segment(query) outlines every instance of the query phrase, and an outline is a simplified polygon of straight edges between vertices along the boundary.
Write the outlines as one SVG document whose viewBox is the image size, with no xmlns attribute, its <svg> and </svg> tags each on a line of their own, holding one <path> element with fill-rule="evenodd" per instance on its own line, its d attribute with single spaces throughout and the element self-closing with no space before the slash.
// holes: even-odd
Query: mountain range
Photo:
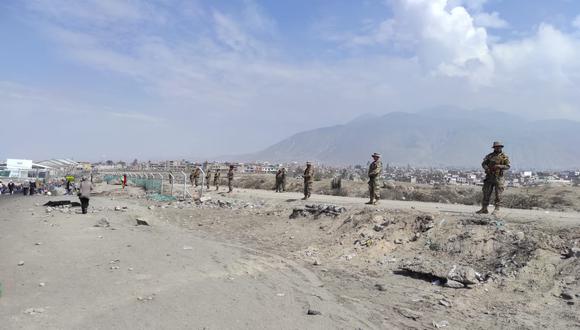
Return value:
<svg viewBox="0 0 580 330">
<path fill-rule="evenodd" d="M 373 152 L 380 152 L 383 156 L 383 162 L 395 165 L 405 165 L 437 167 L 478 167 L 486 153 L 491 152 L 492 141 L 501 140 L 505 145 L 504 151 L 509 155 L 513 168 L 528 169 L 570 169 L 580 167 L 580 122 L 565 120 L 531 120 L 507 113 L 485 110 L 477 110 L 471 111 L 457 108 L 441 107 L 415 113 L 393 112 L 381 116 L 373 115 L 364 115 L 344 124 L 301 132 L 287 138 L 259 152 L 238 157 L 241 161 L 258 161 L 283 162 L 310 160 L 335 165 L 366 164 Z"/>
</svg>

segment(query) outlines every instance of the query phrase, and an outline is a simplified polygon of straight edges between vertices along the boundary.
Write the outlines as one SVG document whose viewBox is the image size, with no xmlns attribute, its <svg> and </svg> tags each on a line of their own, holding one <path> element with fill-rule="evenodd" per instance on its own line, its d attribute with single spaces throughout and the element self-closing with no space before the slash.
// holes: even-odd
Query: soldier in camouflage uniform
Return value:
<svg viewBox="0 0 580 330">
<path fill-rule="evenodd" d="M 276 192 L 283 192 L 285 189 L 285 183 L 286 177 L 285 179 L 286 173 L 286 169 L 282 167 L 282 168 L 279 169 L 276 174 Z"/>
<path fill-rule="evenodd" d="M 220 170 L 221 169 L 217 168 L 215 173 L 214 176 L 214 184 L 216 188 L 216 192 L 217 191 L 219 190 L 220 176 L 221 175 Z"/>
<path fill-rule="evenodd" d="M 382 163 L 380 159 L 381 154 L 375 153 L 371 157 L 375 160 L 370 164 L 368 172 L 369 181 L 368 183 L 369 187 L 369 191 L 370 201 L 365 204 L 377 204 L 380 198 L 378 180 L 382 172 Z"/>
<path fill-rule="evenodd" d="M 306 162 L 306 168 L 303 175 L 304 181 L 304 196 L 303 200 L 310 198 L 311 194 L 312 186 L 314 178 L 314 171 L 312 166 L 310 162 Z"/>
<path fill-rule="evenodd" d="M 208 190 L 210 189 L 211 177 L 211 171 L 208 167 L 206 170 L 207 171 L 205 175 L 206 186 Z"/>
<path fill-rule="evenodd" d="M 493 142 L 494 151 L 486 156 L 482 162 L 482 166 L 485 171 L 486 175 L 484 180 L 483 191 L 482 208 L 475 213 L 480 214 L 488 214 L 488 207 L 492 193 L 495 192 L 495 206 L 493 214 L 497 214 L 499 212 L 501 204 L 501 194 L 503 193 L 505 186 L 504 175 L 504 171 L 509 170 L 510 166 L 510 161 L 507 155 L 502 150 L 504 146 L 501 142 Z"/>
<path fill-rule="evenodd" d="M 228 186 L 229 190 L 228 193 L 231 193 L 233 190 L 234 169 L 234 165 L 230 165 L 230 167 L 227 175 L 228 181 Z"/>
<path fill-rule="evenodd" d="M 200 170 L 199 166 L 196 166 L 192 174 L 193 176 L 193 183 L 196 188 L 199 184 L 199 180 L 201 173 L 201 168 Z"/>
</svg>

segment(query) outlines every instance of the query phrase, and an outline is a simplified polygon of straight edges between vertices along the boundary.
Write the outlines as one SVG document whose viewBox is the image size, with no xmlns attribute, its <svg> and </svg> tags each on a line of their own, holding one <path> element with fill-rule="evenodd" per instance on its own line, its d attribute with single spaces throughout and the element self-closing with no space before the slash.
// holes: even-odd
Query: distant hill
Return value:
<svg viewBox="0 0 580 330">
<path fill-rule="evenodd" d="M 533 121 L 505 113 L 484 110 L 470 111 L 453 108 L 437 108 L 417 113 L 392 112 L 382 116 L 364 115 L 346 124 L 316 129 L 298 133 L 271 146 L 260 152 L 242 156 L 243 161 L 258 160 L 277 162 L 300 161 L 310 160 L 339 165 L 352 164 L 364 164 L 369 160 L 371 152 L 380 152 L 383 156 L 383 162 L 400 165 L 470 167 L 479 166 L 484 155 L 491 150 L 492 141 L 501 140 L 506 145 L 505 149 L 516 168 L 561 169 L 580 168 L 580 122 L 565 120 L 547 120 Z"/>
</svg>

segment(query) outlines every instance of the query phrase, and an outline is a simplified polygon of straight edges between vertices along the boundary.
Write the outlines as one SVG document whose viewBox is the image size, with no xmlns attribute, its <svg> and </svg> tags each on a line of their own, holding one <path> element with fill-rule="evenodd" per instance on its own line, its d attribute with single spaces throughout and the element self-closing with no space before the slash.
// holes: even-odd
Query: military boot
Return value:
<svg viewBox="0 0 580 330">
<path fill-rule="evenodd" d="M 364 204 L 366 204 L 370 205 L 374 204 L 373 199 L 370 199 L 370 201 Z"/>
<path fill-rule="evenodd" d="M 482 206 L 482 208 L 475 213 L 477 214 L 488 214 L 488 211 L 487 206 Z"/>
</svg>

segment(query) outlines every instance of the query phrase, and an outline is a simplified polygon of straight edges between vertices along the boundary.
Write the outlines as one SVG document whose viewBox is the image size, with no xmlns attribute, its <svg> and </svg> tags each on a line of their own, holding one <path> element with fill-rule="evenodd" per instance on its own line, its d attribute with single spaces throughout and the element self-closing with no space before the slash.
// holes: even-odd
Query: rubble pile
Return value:
<svg viewBox="0 0 580 330">
<path fill-rule="evenodd" d="M 302 208 L 294 208 L 291 215 L 288 218 L 293 219 L 300 217 L 306 217 L 313 216 L 315 219 L 321 216 L 328 216 L 335 217 L 346 211 L 346 208 L 334 205 L 318 204 L 313 204 L 309 205 L 306 205 Z"/>
<path fill-rule="evenodd" d="M 235 200 L 230 201 L 220 200 L 206 199 L 202 198 L 202 199 L 196 201 L 195 207 L 200 208 L 206 208 L 215 209 L 219 208 L 226 209 L 237 209 L 235 210 L 244 209 L 259 209 L 265 207 L 265 202 L 261 201 L 257 203 L 250 203 L 245 201 Z"/>
<path fill-rule="evenodd" d="M 454 264 L 442 260 L 430 259 L 424 259 L 416 257 L 411 260 L 406 260 L 402 261 L 399 267 L 401 271 L 410 273 L 412 275 L 421 276 L 441 280 L 444 286 L 455 288 L 462 288 L 477 284 L 485 279 L 482 275 L 475 271 L 472 267 Z"/>
</svg>

